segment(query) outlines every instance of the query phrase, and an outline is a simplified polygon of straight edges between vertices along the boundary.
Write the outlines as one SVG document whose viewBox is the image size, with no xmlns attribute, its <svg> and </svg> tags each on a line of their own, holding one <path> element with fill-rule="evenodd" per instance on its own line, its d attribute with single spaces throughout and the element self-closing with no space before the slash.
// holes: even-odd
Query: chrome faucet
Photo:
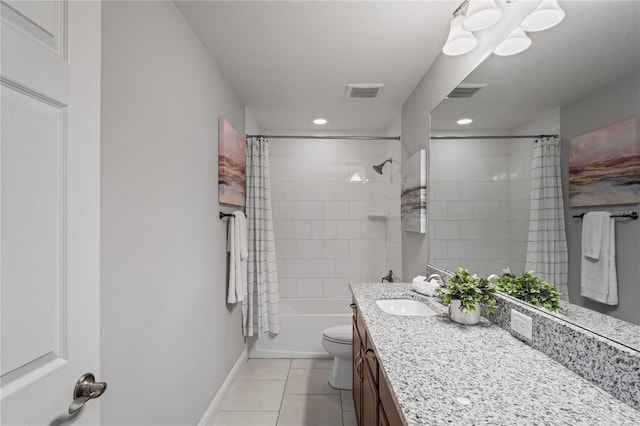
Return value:
<svg viewBox="0 0 640 426">
<path fill-rule="evenodd" d="M 389 270 L 389 272 L 387 276 L 382 277 L 382 278 L 381 282 L 388 281 L 389 283 L 393 283 L 395 278 L 393 274 L 392 270 Z"/>
<path fill-rule="evenodd" d="M 443 280 L 441 276 L 438 274 L 431 274 L 427 279 L 426 281 L 428 282 L 432 280 L 432 279 L 436 279 L 440 284 L 443 284 Z"/>
</svg>

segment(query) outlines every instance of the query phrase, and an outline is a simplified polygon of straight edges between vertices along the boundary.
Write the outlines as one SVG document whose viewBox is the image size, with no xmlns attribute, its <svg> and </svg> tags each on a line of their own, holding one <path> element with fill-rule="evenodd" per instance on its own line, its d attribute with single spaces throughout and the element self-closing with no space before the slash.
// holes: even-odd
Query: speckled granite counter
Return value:
<svg viewBox="0 0 640 426">
<path fill-rule="evenodd" d="M 558 425 L 640 425 L 640 412 L 627 405 L 484 319 L 476 326 L 463 326 L 451 322 L 444 307 L 432 299 L 418 295 L 409 290 L 409 284 L 352 283 L 351 288 L 372 339 L 385 375 L 392 389 L 393 396 L 406 425 L 462 424 L 467 425 L 510 425 L 533 424 Z M 408 317 L 385 314 L 375 303 L 375 299 L 409 297 L 424 301 L 442 315 L 427 317 Z M 459 402 L 459 398 L 467 398 L 471 403 L 466 405 Z"/>
</svg>

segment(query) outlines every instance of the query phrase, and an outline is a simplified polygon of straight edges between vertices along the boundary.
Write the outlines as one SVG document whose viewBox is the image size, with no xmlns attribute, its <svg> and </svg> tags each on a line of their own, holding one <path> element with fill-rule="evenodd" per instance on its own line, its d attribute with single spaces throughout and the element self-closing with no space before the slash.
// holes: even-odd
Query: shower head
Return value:
<svg viewBox="0 0 640 426">
<path fill-rule="evenodd" d="M 378 165 L 374 165 L 373 168 L 378 174 L 382 175 L 383 173 L 383 169 L 384 165 L 388 162 L 392 162 L 392 158 L 389 158 L 382 163 Z"/>
</svg>

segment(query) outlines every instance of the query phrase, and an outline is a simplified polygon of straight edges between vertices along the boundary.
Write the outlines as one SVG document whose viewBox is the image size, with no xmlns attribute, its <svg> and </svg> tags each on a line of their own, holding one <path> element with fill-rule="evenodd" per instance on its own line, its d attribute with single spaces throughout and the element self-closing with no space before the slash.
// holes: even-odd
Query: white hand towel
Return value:
<svg viewBox="0 0 640 426">
<path fill-rule="evenodd" d="M 229 271 L 228 292 L 227 303 L 233 303 L 241 302 L 247 294 L 247 271 L 248 249 L 246 221 L 243 211 L 235 211 L 229 219 L 228 226 L 228 233 L 227 250 L 230 254 L 229 259 Z"/>
<path fill-rule="evenodd" d="M 428 282 L 426 281 L 426 277 L 418 276 L 413 279 L 412 284 L 412 289 L 417 292 L 421 294 L 429 296 L 433 296 L 436 290 L 440 285 L 439 281 L 432 280 Z"/>
<path fill-rule="evenodd" d="M 603 241 L 602 235 L 604 224 L 610 218 L 610 214 L 607 212 L 598 211 L 596 212 L 589 212 L 584 215 L 582 227 L 582 255 L 595 260 L 599 260 Z"/>
<path fill-rule="evenodd" d="M 603 212 L 606 213 L 602 225 L 600 248 L 597 258 L 583 254 L 581 261 L 581 295 L 601 303 L 612 305 L 618 305 L 617 276 L 615 261 L 615 220 L 611 218 L 609 213 Z"/>
</svg>

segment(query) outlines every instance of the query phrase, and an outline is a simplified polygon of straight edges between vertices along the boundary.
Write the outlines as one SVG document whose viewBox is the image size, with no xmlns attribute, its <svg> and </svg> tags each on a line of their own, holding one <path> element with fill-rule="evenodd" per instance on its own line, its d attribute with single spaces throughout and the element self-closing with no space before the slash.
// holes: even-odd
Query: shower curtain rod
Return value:
<svg viewBox="0 0 640 426">
<path fill-rule="evenodd" d="M 561 137 L 557 134 L 549 135 L 544 134 L 540 135 L 505 135 L 483 136 L 431 136 L 430 139 L 435 140 L 452 140 L 475 139 L 530 139 L 553 138 L 557 138 Z"/>
<path fill-rule="evenodd" d="M 286 135 L 246 135 L 247 138 L 256 137 L 279 139 L 330 139 L 353 140 L 400 140 L 400 136 L 334 136 L 318 136 Z"/>
</svg>

